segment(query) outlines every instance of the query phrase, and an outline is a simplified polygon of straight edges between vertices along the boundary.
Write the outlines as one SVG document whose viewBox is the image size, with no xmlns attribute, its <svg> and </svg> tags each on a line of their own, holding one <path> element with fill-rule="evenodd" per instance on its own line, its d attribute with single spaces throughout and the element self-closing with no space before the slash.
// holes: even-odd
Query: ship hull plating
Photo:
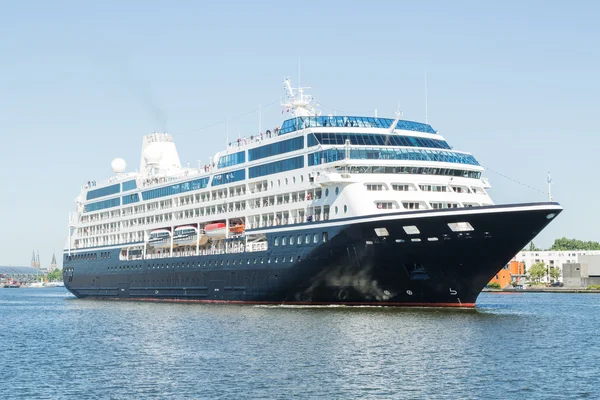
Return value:
<svg viewBox="0 0 600 400">
<path fill-rule="evenodd" d="M 519 205 L 497 206 L 390 214 L 335 221 L 318 222 L 264 229 L 270 245 L 266 251 L 125 261 L 118 261 L 120 249 L 105 250 L 103 259 L 78 260 L 65 254 L 64 282 L 67 288 L 78 298 L 244 303 L 259 304 L 323 304 L 473 307 L 480 292 L 499 270 L 546 226 L 563 209 L 554 202 Z M 452 231 L 451 224 L 469 223 L 473 231 Z M 411 226 L 415 226 L 419 233 L 411 233 Z"/>
</svg>

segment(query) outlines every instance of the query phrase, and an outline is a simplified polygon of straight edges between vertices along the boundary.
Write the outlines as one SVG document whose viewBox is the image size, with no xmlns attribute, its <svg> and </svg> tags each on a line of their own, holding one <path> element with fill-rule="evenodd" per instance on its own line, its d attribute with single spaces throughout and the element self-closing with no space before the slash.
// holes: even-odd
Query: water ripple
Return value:
<svg viewBox="0 0 600 400">
<path fill-rule="evenodd" d="M 74 299 L 63 288 L 34 289 L 0 289 L 0 314 L 3 324 L 0 330 L 0 398 L 5 399 L 29 398 L 50 399 L 84 398 L 89 399 L 213 399 L 228 398 L 277 399 L 300 398 L 317 399 L 388 399 L 392 398 L 439 399 L 523 398 L 534 399 L 595 398 L 596 361 L 600 353 L 595 342 L 600 296 L 588 294 L 481 294 L 476 310 L 370 307 L 242 306 L 100 301 Z"/>
</svg>

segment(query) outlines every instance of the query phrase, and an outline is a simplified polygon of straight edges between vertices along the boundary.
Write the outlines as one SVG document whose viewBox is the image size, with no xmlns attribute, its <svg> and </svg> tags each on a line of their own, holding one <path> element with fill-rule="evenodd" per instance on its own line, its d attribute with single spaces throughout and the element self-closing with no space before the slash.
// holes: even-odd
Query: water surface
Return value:
<svg viewBox="0 0 600 400">
<path fill-rule="evenodd" d="M 595 384 L 599 372 L 600 354 L 597 339 L 600 317 L 600 294 L 510 293 L 482 293 L 474 310 L 427 309 L 421 308 L 241 306 L 77 300 L 63 288 L 41 289 L 0 289 L 0 399 L 38 398 L 43 399 L 81 398 L 184 399 L 305 399 L 394 399 L 399 398 L 438 399 L 525 398 L 532 399 L 597 398 L 600 394 Z"/>
</svg>

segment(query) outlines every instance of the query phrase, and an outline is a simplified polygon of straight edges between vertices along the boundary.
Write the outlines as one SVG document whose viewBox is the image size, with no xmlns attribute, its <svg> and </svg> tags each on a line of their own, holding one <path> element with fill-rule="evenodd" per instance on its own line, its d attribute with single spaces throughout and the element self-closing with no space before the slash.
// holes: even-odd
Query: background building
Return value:
<svg viewBox="0 0 600 400">
<path fill-rule="evenodd" d="M 14 282 L 19 283 L 26 283 L 35 282 L 39 280 L 43 273 L 37 269 L 32 267 L 20 267 L 4 266 L 0 266 L 0 283 L 4 285 L 5 284 Z"/>
<path fill-rule="evenodd" d="M 587 287 L 593 285 L 600 285 L 600 255 L 580 255 L 578 263 L 563 264 L 563 282 L 566 287 Z"/>
<path fill-rule="evenodd" d="M 560 281 L 563 281 L 563 264 L 569 264 L 578 263 L 581 256 L 590 256 L 588 255 L 600 256 L 600 251 L 596 250 L 592 251 L 568 251 L 521 251 L 515 256 L 515 260 L 523 262 L 526 270 L 535 263 L 539 262 L 543 262 L 546 266 L 548 270 L 546 276 L 541 279 L 542 282 L 550 282 L 549 269 L 553 267 L 558 267 L 561 271 L 561 276 Z"/>
<path fill-rule="evenodd" d="M 504 288 L 515 283 L 520 284 L 526 281 L 526 276 L 524 270 L 524 263 L 513 259 L 502 269 L 500 270 L 490 282 L 491 283 L 498 283 L 500 286 L 500 288 Z"/>
</svg>

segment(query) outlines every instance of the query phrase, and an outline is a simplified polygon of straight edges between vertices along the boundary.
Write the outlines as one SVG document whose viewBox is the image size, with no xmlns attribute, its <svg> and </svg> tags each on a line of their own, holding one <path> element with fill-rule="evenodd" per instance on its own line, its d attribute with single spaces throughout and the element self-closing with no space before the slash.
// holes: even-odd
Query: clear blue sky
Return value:
<svg viewBox="0 0 600 400">
<path fill-rule="evenodd" d="M 130 171 L 138 167 L 142 135 L 166 129 L 174 136 L 183 162 L 205 161 L 226 143 L 225 117 L 230 117 L 230 136 L 254 134 L 258 129 L 258 113 L 236 118 L 258 106 L 280 101 L 284 76 L 297 79 L 300 58 L 302 85 L 308 85 L 325 113 L 343 113 L 391 116 L 399 103 L 406 119 L 424 121 L 424 70 L 428 74 L 429 122 L 457 149 L 469 151 L 489 170 L 485 174 L 493 185 L 491 193 L 497 204 L 546 200 L 546 195 L 498 175 L 495 171 L 546 192 L 546 173 L 552 171 L 554 196 L 567 210 L 535 240 L 540 246 L 548 246 L 560 236 L 600 241 L 598 204 L 598 111 L 600 104 L 599 2 L 512 1 L 262 2 L 230 1 L 209 2 L 187 1 L 0 1 L 0 161 L 1 265 L 29 265 L 32 249 L 39 249 L 42 265 L 49 265 L 53 251 L 60 260 L 67 233 L 67 220 L 82 182 L 110 177 L 110 160 L 123 156 Z M 263 128 L 282 123 L 281 108 L 276 104 L 263 110 Z"/>
</svg>

